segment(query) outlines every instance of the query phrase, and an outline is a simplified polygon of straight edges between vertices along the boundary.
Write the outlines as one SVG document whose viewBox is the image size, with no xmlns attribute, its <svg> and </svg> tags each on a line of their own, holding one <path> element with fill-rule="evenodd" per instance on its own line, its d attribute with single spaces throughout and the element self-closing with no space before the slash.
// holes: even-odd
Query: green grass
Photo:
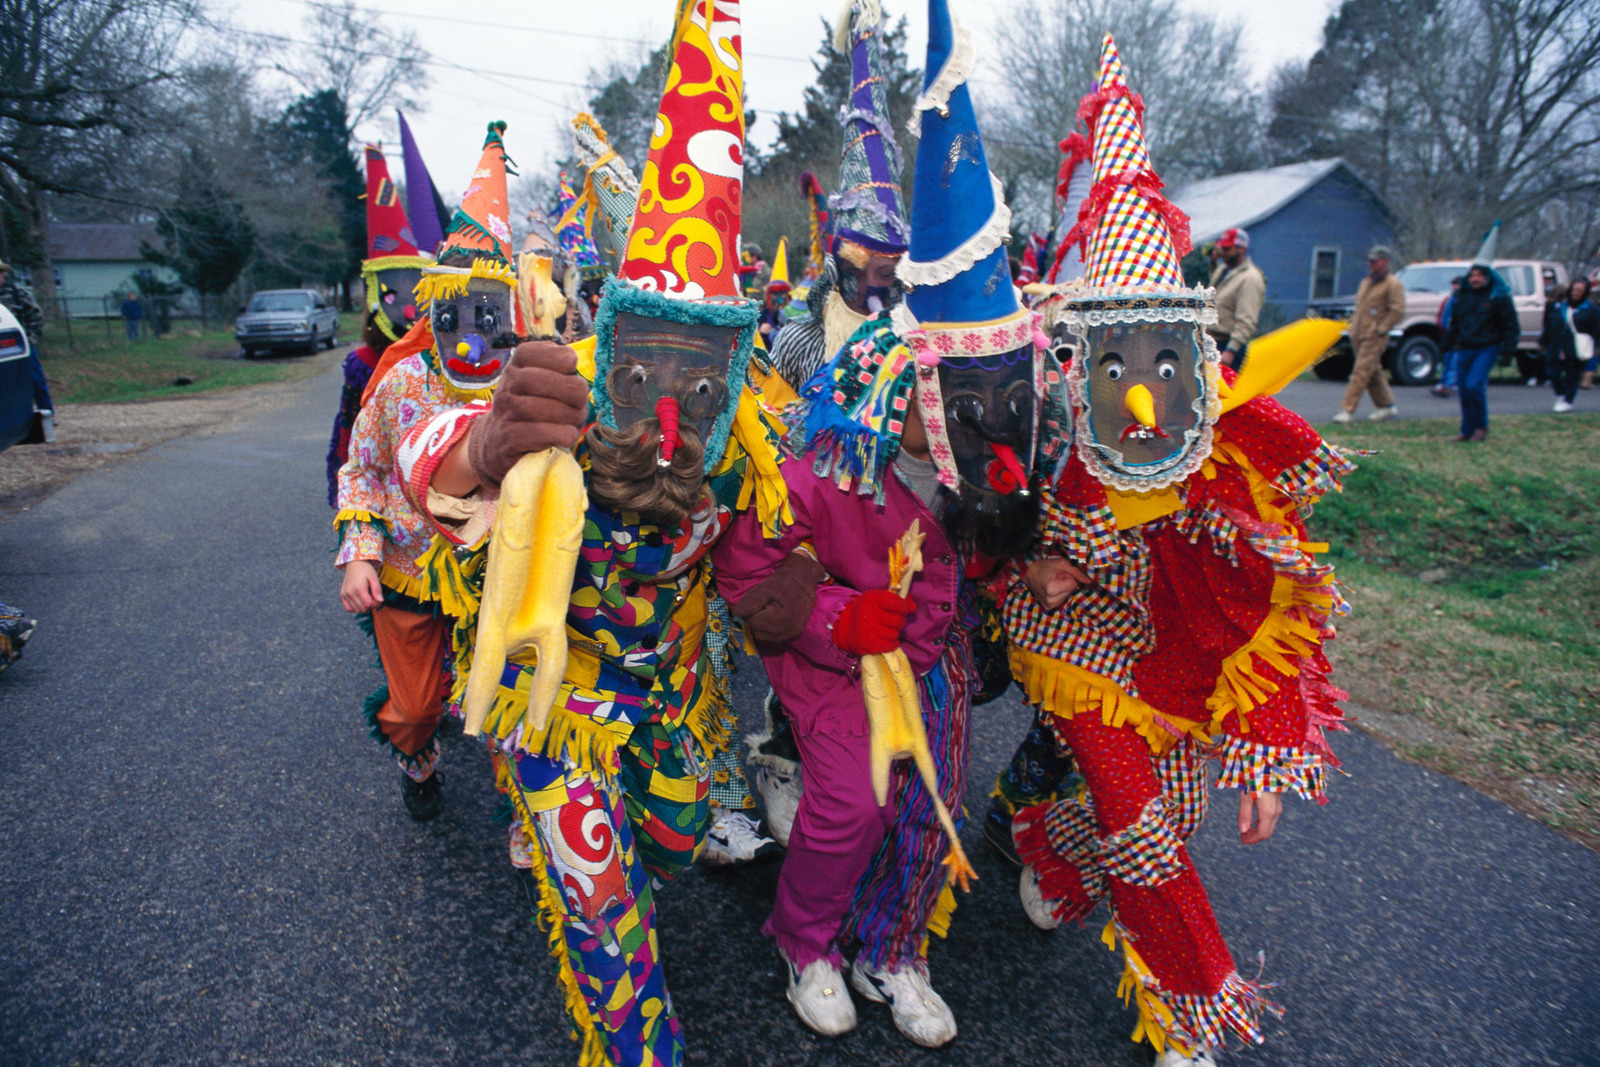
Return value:
<svg viewBox="0 0 1600 1067">
<path fill-rule="evenodd" d="M 66 351 L 65 344 L 50 345 L 40 357 L 56 403 L 90 403 L 138 400 L 186 395 L 205 390 L 276 382 L 302 376 L 316 368 L 310 356 L 278 357 L 247 361 L 241 358 L 231 328 L 219 326 L 205 330 L 181 326 L 165 337 L 130 343 L 120 337 L 108 342 L 88 328 L 81 331 L 77 351 Z M 172 383 L 179 375 L 193 379 L 193 384 L 178 387 Z"/>
<path fill-rule="evenodd" d="M 1349 447 L 1377 450 L 1347 482 L 1345 492 L 1320 504 L 1312 520 L 1314 534 L 1331 541 L 1341 580 L 1350 588 L 1355 611 L 1330 649 L 1340 669 L 1336 676 L 1359 703 L 1416 716 L 1436 730 L 1429 744 L 1411 746 L 1410 756 L 1489 790 L 1591 844 L 1600 845 L 1600 529 L 1600 416 L 1499 417 L 1486 444 L 1456 444 L 1453 423 L 1410 421 L 1339 429 L 1334 440 Z"/>
</svg>

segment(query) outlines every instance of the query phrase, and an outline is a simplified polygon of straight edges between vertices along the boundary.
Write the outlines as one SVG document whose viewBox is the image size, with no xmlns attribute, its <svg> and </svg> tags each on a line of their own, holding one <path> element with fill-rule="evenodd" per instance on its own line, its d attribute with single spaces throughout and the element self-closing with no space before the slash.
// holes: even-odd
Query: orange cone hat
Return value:
<svg viewBox="0 0 1600 1067">
<path fill-rule="evenodd" d="M 461 203 L 451 220 L 438 255 L 439 262 L 455 252 L 475 258 L 491 258 L 509 266 L 513 263 L 512 256 L 507 185 L 508 162 L 502 139 L 507 123 L 498 121 L 490 123 L 481 156 Z"/>
<path fill-rule="evenodd" d="M 638 200 L 619 275 L 640 288 L 681 299 L 739 298 L 737 241 L 740 233 L 744 128 L 739 0 L 693 0 L 675 35 L 675 51 L 654 128 L 648 159 L 641 176 Z"/>
</svg>

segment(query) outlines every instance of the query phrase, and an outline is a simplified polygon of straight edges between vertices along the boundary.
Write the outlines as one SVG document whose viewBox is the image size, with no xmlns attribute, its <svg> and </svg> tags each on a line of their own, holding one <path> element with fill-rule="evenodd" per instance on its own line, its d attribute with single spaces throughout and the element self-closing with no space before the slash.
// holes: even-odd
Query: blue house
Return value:
<svg viewBox="0 0 1600 1067">
<path fill-rule="evenodd" d="M 1214 240 L 1229 228 L 1242 227 L 1250 233 L 1250 256 L 1266 277 L 1267 293 L 1260 328 L 1263 332 L 1303 316 L 1309 300 L 1353 294 L 1367 270 L 1365 255 L 1374 244 L 1395 245 L 1398 216 L 1340 157 L 1220 176 L 1195 182 L 1174 191 L 1170 198 L 1191 217 L 1191 234 L 1195 247 Z"/>
</svg>

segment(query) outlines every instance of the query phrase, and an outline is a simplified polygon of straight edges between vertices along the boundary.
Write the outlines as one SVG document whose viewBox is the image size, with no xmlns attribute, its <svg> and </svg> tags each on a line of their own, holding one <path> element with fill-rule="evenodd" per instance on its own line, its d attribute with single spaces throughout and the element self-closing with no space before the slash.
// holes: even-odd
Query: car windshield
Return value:
<svg viewBox="0 0 1600 1067">
<path fill-rule="evenodd" d="M 247 310 L 251 312 L 273 312 L 300 311 L 308 309 L 312 306 L 311 296 L 302 292 L 257 293 L 251 300 Z"/>
<path fill-rule="evenodd" d="M 1408 292 L 1450 293 L 1450 280 L 1465 273 L 1466 267 L 1446 265 L 1411 265 L 1400 271 L 1397 277 Z"/>
</svg>

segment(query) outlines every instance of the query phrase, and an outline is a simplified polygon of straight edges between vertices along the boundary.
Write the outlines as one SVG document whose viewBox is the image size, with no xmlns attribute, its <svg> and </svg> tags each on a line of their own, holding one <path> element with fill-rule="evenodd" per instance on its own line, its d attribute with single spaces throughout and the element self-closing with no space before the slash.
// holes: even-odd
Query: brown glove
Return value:
<svg viewBox="0 0 1600 1067">
<path fill-rule="evenodd" d="M 732 616 L 743 620 L 747 632 L 758 642 L 765 644 L 782 644 L 793 640 L 801 634 L 815 606 L 818 588 L 826 574 L 822 564 L 806 555 L 797 552 L 791 554 L 772 574 L 745 594 L 731 609 Z"/>
<path fill-rule="evenodd" d="M 468 463 L 485 486 L 496 487 L 520 457 L 552 447 L 572 448 L 587 420 L 589 385 L 577 372 L 576 353 L 561 343 L 539 340 L 518 344 L 497 388 L 491 413 L 476 422 L 468 439 Z"/>
</svg>

